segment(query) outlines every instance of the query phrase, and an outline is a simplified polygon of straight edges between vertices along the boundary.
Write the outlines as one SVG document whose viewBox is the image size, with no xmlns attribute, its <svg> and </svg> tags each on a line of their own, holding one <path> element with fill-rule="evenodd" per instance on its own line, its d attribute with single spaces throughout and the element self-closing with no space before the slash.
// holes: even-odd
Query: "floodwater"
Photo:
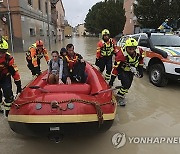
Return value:
<svg viewBox="0 0 180 154">
<path fill-rule="evenodd" d="M 128 103 L 126 108 L 118 107 L 116 117 L 113 125 L 110 130 L 103 134 L 92 136 L 75 136 L 64 138 L 63 142 L 57 144 L 45 138 L 38 138 L 21 136 L 11 131 L 8 125 L 7 119 L 0 115 L 0 154 L 63 154 L 67 153 L 80 154 L 118 154 L 122 153 L 127 154 L 167 154 L 180 154 L 180 143 L 171 144 L 163 143 L 160 144 L 156 143 L 152 144 L 134 143 L 129 143 L 128 137 L 180 137 L 180 84 L 176 83 L 170 83 L 167 87 L 161 88 L 156 87 L 149 83 L 148 77 L 145 73 L 144 79 L 135 79 L 127 97 Z M 59 50 L 68 43 L 73 43 L 75 46 L 75 51 L 81 53 L 85 60 L 94 63 L 95 57 L 97 38 L 74 38 L 72 39 L 67 39 L 63 42 L 53 45 L 53 50 Z M 25 86 L 31 79 L 31 75 L 26 66 L 25 57 L 25 53 L 15 53 L 15 60 L 21 75 L 23 86 Z M 112 136 L 118 132 L 126 134 L 127 140 L 125 146 L 115 149 L 111 141 Z M 47 66 L 44 60 L 42 60 L 42 70 L 46 70 Z M 118 80 L 114 84 L 119 85 Z"/>
</svg>

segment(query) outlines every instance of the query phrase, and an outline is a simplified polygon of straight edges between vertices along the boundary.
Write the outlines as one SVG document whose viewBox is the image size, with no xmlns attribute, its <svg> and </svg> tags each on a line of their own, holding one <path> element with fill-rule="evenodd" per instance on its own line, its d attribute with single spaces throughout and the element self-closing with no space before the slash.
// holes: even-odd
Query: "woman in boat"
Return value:
<svg viewBox="0 0 180 154">
<path fill-rule="evenodd" d="M 47 80 L 49 84 L 63 84 L 65 83 L 70 84 L 67 80 L 69 77 L 68 69 L 66 61 L 62 60 L 64 59 L 60 57 L 58 51 L 52 51 L 51 56 L 52 54 L 52 59 L 50 61 L 48 65 L 49 65 L 48 72 L 48 78 Z"/>
</svg>

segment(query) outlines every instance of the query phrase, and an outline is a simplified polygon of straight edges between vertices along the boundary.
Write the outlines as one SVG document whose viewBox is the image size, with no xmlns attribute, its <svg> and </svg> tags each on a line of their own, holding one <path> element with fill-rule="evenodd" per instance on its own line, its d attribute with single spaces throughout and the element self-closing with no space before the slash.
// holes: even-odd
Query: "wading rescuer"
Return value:
<svg viewBox="0 0 180 154">
<path fill-rule="evenodd" d="M 0 106 L 1 112 L 4 104 L 4 112 L 7 117 L 11 107 L 11 105 L 14 100 L 13 92 L 12 91 L 12 87 L 11 76 L 12 76 L 17 87 L 17 94 L 21 92 L 21 83 L 20 76 L 18 72 L 18 69 L 14 62 L 14 58 L 8 53 L 8 44 L 1 36 L 0 39 Z M 4 98 L 4 103 L 3 102 L 3 95 L 5 99 Z"/>
<path fill-rule="evenodd" d="M 138 43 L 135 39 L 131 38 L 128 38 L 125 43 L 125 45 L 122 49 L 118 50 L 120 51 L 116 54 L 115 61 L 111 76 L 111 79 L 109 83 L 110 86 L 113 86 L 113 83 L 117 75 L 118 77 L 118 79 L 121 80 L 121 87 L 118 92 L 117 94 L 119 98 L 119 100 L 118 102 L 120 106 L 125 106 L 125 94 L 129 92 L 128 91 L 131 86 L 133 79 L 134 76 L 141 78 L 143 77 L 143 50 L 137 48 Z"/>
<path fill-rule="evenodd" d="M 112 57 L 114 53 L 115 55 L 116 51 L 116 43 L 111 37 L 110 39 L 110 34 L 109 30 L 105 29 L 102 32 L 102 40 L 99 41 L 97 45 L 96 60 L 95 65 L 99 67 L 100 72 L 103 73 L 103 72 L 106 66 L 106 71 L 105 78 L 106 80 L 110 80 L 111 73 L 112 67 Z"/>
<path fill-rule="evenodd" d="M 44 44 L 42 40 L 37 40 L 36 43 L 32 44 L 32 45 L 29 49 L 29 50 L 26 54 L 26 59 L 28 63 L 27 65 L 30 70 L 31 70 L 32 76 L 36 76 L 40 75 L 41 71 L 40 66 L 40 59 L 43 57 L 45 57 L 45 59 L 47 62 L 47 63 L 49 62 L 49 58 L 47 49 L 45 47 L 44 49 Z"/>
</svg>

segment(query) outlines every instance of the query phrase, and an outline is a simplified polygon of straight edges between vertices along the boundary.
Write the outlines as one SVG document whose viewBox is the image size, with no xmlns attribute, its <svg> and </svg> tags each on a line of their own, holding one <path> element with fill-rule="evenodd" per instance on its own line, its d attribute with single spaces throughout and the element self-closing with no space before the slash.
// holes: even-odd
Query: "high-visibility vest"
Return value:
<svg viewBox="0 0 180 154">
<path fill-rule="evenodd" d="M 130 66 L 134 67 L 138 67 L 141 55 L 140 56 L 140 52 L 139 49 L 136 49 L 136 55 L 133 59 L 127 52 L 128 51 L 123 50 L 123 55 L 125 56 L 126 60 L 125 61 L 123 66 L 122 64 L 122 68 L 125 70 L 123 71 L 130 71 Z"/>
<path fill-rule="evenodd" d="M 107 43 L 103 41 L 103 47 L 101 49 L 101 55 L 104 56 L 109 56 L 113 55 L 114 47 L 114 43 L 113 45 L 112 39 L 110 39 L 110 43 L 108 45 Z"/>
</svg>

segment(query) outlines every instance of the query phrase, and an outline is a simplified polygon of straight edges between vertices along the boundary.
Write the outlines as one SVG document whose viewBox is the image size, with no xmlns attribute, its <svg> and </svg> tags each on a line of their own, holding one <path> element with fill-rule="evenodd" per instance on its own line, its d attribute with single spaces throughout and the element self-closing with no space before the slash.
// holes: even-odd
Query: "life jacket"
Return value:
<svg viewBox="0 0 180 154">
<path fill-rule="evenodd" d="M 123 68 L 125 72 L 126 71 L 130 71 L 130 67 L 133 66 L 131 67 L 136 67 L 137 68 L 138 67 L 141 56 L 139 49 L 136 49 L 136 56 L 133 58 L 129 55 L 125 49 L 121 50 L 124 52 L 122 52 L 125 58 L 125 60 L 122 65 L 121 68 Z"/>
<path fill-rule="evenodd" d="M 103 47 L 101 47 L 101 55 L 104 56 L 109 56 L 113 55 L 114 47 L 113 40 L 111 39 L 109 39 L 109 44 L 108 44 L 102 40 L 103 44 Z"/>
<path fill-rule="evenodd" d="M 44 47 L 42 52 L 38 52 L 37 48 L 36 50 L 36 45 L 34 44 L 31 45 L 33 46 L 29 47 L 29 49 L 26 53 L 26 59 L 28 63 L 32 63 L 31 51 L 30 51 L 33 47 L 36 51 L 37 60 L 38 59 L 39 59 L 43 58 L 44 54 L 43 50 L 44 52 Z"/>
<path fill-rule="evenodd" d="M 72 59 L 69 55 L 65 56 L 66 60 L 67 60 L 68 66 L 70 70 L 71 73 L 73 69 L 75 64 L 77 63 L 79 57 L 76 53 Z"/>
<path fill-rule="evenodd" d="M 9 66 L 9 61 L 13 58 L 9 55 L 11 54 L 6 53 L 4 57 L 0 59 L 0 79 L 1 79 L 6 76 L 10 75 L 8 68 Z"/>
</svg>

